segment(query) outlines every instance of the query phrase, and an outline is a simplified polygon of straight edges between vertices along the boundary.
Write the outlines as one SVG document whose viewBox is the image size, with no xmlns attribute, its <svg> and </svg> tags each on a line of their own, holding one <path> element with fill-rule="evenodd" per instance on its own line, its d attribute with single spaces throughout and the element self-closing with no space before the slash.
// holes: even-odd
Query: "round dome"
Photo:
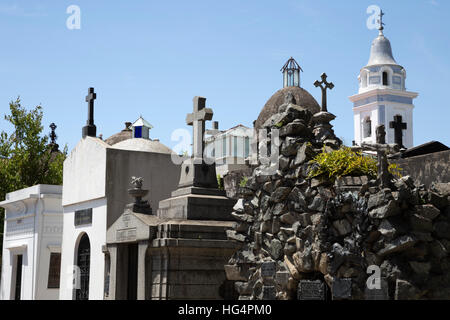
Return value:
<svg viewBox="0 0 450 320">
<path fill-rule="evenodd" d="M 112 148 L 124 150 L 135 151 L 149 152 L 170 154 L 174 152 L 169 148 L 157 140 L 152 140 L 140 138 L 131 138 L 133 139 L 128 139 L 112 145 Z"/>
<path fill-rule="evenodd" d="M 377 38 L 374 39 L 372 43 L 371 48 L 370 58 L 367 66 L 376 65 L 386 64 L 397 65 L 392 53 L 392 50 L 390 42 L 384 35 L 380 34 Z"/>
<path fill-rule="evenodd" d="M 260 129 L 267 119 L 278 112 L 279 107 L 284 103 L 285 96 L 289 91 L 294 97 L 297 105 L 305 107 L 314 114 L 320 111 L 320 106 L 314 98 L 309 92 L 302 88 L 293 86 L 291 86 L 279 90 L 268 100 L 259 115 L 255 123 L 255 128 Z"/>
<path fill-rule="evenodd" d="M 106 143 L 110 145 L 113 145 L 125 140 L 131 139 L 132 137 L 132 130 L 130 129 L 131 123 L 132 122 L 125 122 L 125 128 L 121 131 L 111 136 L 105 140 Z"/>
</svg>

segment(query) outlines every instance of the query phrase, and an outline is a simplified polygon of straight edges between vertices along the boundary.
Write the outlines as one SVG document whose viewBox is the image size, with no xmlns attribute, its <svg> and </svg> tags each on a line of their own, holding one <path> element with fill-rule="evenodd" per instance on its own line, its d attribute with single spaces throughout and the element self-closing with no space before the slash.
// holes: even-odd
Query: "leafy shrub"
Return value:
<svg viewBox="0 0 450 320">
<path fill-rule="evenodd" d="M 361 152 L 356 152 L 347 147 L 343 147 L 339 149 L 329 152 L 324 151 L 316 156 L 310 163 L 313 165 L 313 169 L 309 173 L 307 178 L 322 177 L 327 178 L 333 181 L 337 178 L 344 176 L 361 176 L 365 175 L 374 180 L 377 176 L 377 160 L 371 157 L 362 155 Z M 390 173 L 397 177 L 401 177 L 400 173 L 401 169 L 395 164 L 390 164 L 388 169 Z"/>
<path fill-rule="evenodd" d="M 240 182 L 239 185 L 241 187 L 246 187 L 246 186 L 248 182 L 248 177 L 243 177 Z"/>
</svg>

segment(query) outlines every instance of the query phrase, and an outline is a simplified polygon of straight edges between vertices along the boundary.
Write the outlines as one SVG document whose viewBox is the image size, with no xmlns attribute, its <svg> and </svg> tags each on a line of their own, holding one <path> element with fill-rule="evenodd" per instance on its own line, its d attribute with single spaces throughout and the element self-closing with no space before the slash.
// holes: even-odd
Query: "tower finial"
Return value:
<svg viewBox="0 0 450 320">
<path fill-rule="evenodd" d="M 378 29 L 379 31 L 379 35 L 383 35 L 383 32 L 385 23 L 383 23 L 383 16 L 386 14 L 381 10 L 380 9 L 379 18 L 377 21 L 379 25 Z"/>
</svg>

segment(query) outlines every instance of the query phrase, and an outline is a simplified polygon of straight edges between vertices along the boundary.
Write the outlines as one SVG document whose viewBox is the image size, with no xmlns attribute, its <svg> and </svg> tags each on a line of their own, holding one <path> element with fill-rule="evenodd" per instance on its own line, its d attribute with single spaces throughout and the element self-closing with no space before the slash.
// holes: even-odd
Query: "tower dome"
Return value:
<svg viewBox="0 0 450 320">
<path fill-rule="evenodd" d="M 383 34 L 381 30 L 379 36 L 373 40 L 371 47 L 370 56 L 367 66 L 382 65 L 398 65 L 393 56 L 390 42 Z"/>
<path fill-rule="evenodd" d="M 284 103 L 284 97 L 289 91 L 293 96 L 297 105 L 305 107 L 314 114 L 320 111 L 320 106 L 311 94 L 300 86 L 300 74 L 301 68 L 295 60 L 291 57 L 286 63 L 281 70 L 283 74 L 283 88 L 279 90 L 271 96 L 264 106 L 255 122 L 254 127 L 257 129 L 261 129 L 265 121 L 278 112 L 279 107 Z"/>
</svg>

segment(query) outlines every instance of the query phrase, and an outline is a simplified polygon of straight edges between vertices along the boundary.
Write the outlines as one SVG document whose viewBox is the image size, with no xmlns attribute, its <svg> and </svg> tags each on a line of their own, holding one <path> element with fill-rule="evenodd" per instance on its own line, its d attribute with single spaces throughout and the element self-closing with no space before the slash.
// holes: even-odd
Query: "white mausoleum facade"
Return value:
<svg viewBox="0 0 450 320">
<path fill-rule="evenodd" d="M 0 300 L 55 300 L 59 299 L 60 277 L 60 261 L 62 233 L 62 206 L 61 202 L 62 186 L 50 185 L 37 185 L 8 193 L 5 200 L 0 202 L 0 206 L 5 208 L 4 239 L 2 257 L 2 267 L 0 293 Z"/>
</svg>

